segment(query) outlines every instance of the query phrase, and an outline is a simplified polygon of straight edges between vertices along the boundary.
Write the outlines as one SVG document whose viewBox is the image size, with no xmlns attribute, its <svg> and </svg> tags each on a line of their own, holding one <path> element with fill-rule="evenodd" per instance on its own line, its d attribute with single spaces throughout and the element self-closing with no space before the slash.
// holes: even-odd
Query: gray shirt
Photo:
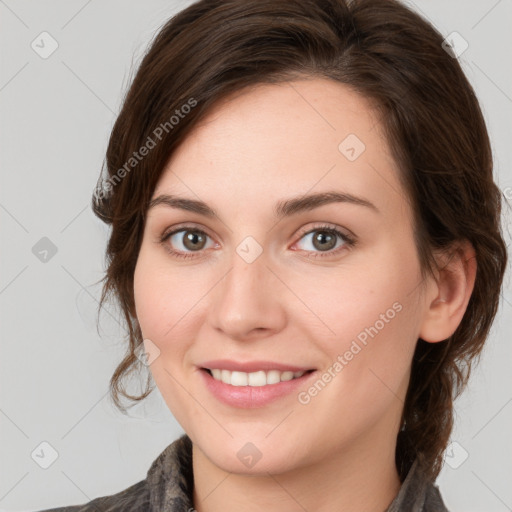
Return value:
<svg viewBox="0 0 512 512">
<path fill-rule="evenodd" d="M 42 512 L 194 512 L 192 495 L 193 491 L 192 450 L 192 443 L 188 435 L 183 435 L 167 447 L 152 464 L 145 479 L 116 494 L 97 498 L 85 504 L 58 508 L 48 509 Z M 424 478 L 415 460 L 401 486 L 398 494 L 385 512 L 448 512 L 440 495 L 438 487 Z"/>
</svg>

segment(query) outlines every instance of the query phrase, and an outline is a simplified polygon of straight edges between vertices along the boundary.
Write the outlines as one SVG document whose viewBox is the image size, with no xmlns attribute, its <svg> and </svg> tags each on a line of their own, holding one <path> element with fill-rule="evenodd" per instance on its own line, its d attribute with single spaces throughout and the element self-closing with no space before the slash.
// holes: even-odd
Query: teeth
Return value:
<svg viewBox="0 0 512 512">
<path fill-rule="evenodd" d="M 297 371 L 299 372 L 273 370 L 267 371 L 258 371 L 250 373 L 217 369 L 209 369 L 214 379 L 235 386 L 249 386 L 258 387 L 291 380 L 302 376 L 306 371 Z"/>
</svg>

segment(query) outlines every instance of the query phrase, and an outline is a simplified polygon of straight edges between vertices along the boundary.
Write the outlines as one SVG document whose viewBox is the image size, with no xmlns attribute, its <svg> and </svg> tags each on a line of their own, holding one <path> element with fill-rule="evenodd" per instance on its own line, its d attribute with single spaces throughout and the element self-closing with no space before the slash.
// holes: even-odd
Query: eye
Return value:
<svg viewBox="0 0 512 512">
<path fill-rule="evenodd" d="M 190 227 L 181 227 L 163 235 L 160 240 L 164 245 L 168 252 L 177 257 L 186 258 L 195 257 L 194 253 L 200 252 L 215 245 L 209 236 L 203 231 L 194 227 L 188 226 Z M 211 246 L 207 247 L 208 238 L 212 242 Z"/>
<path fill-rule="evenodd" d="M 355 241 L 354 238 L 334 227 L 327 225 L 320 225 L 322 226 L 317 226 L 302 235 L 301 240 L 307 241 L 301 249 L 302 250 L 314 253 L 310 256 L 314 258 L 323 257 L 326 252 L 325 256 L 331 256 L 343 250 L 351 247 L 355 245 Z"/>
<path fill-rule="evenodd" d="M 166 250 L 174 257 L 187 259 L 200 256 L 203 251 L 210 248 L 218 246 L 206 232 L 194 226 L 181 226 L 171 231 L 164 233 L 160 239 Z M 305 241 L 305 247 L 299 247 L 300 250 L 310 253 L 307 257 L 318 258 L 331 256 L 355 245 L 355 239 L 351 236 L 345 233 L 333 226 L 327 225 L 319 225 L 303 234 L 300 239 Z"/>
</svg>

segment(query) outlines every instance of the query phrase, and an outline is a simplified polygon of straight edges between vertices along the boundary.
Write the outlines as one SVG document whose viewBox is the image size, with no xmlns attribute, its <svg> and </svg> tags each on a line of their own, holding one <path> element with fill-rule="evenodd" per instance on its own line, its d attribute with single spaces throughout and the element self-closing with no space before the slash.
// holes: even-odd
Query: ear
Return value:
<svg viewBox="0 0 512 512">
<path fill-rule="evenodd" d="M 433 343 L 443 341 L 450 337 L 455 331 L 462 320 L 473 290 L 476 276 L 477 266 L 474 248 L 470 242 L 465 241 L 457 243 L 449 252 L 445 251 L 437 256 L 438 269 L 436 277 L 431 279 L 431 283 L 427 288 L 426 300 L 427 300 L 425 315 L 421 327 L 419 335 L 424 341 Z"/>
</svg>

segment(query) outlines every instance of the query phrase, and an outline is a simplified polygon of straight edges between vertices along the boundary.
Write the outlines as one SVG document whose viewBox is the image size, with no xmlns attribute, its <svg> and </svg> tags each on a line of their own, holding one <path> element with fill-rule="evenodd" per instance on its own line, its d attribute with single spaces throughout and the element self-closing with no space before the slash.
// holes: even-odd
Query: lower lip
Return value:
<svg viewBox="0 0 512 512">
<path fill-rule="evenodd" d="M 316 371 L 306 373 L 302 376 L 288 381 L 284 381 L 274 384 L 262 386 L 234 386 L 215 379 L 205 370 L 201 368 L 200 372 L 208 389 L 218 400 L 230 406 L 235 407 L 248 409 L 253 408 L 262 407 L 275 401 L 298 390 L 305 385 L 305 381 L 309 379 Z"/>
</svg>

